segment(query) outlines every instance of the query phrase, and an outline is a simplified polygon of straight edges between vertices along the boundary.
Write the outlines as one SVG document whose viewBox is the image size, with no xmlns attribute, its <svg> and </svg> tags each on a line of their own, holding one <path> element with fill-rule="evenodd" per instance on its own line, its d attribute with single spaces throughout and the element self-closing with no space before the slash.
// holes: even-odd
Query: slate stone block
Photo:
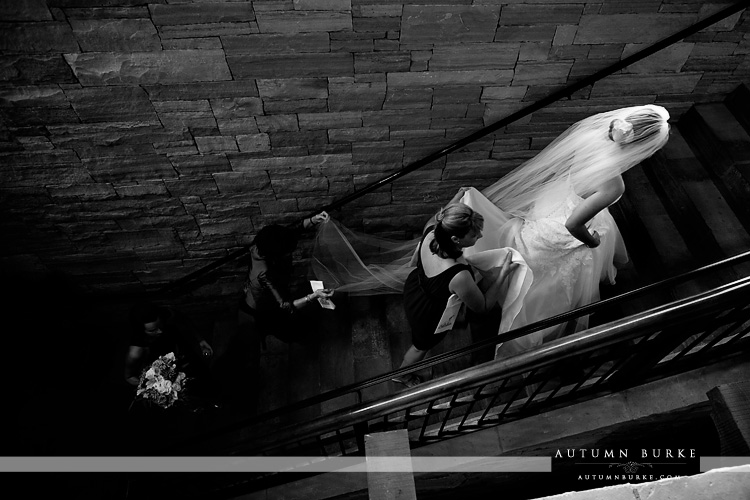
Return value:
<svg viewBox="0 0 750 500">
<path fill-rule="evenodd" d="M 324 113 L 327 109 L 327 101 L 324 99 L 304 99 L 300 100 L 266 100 L 264 104 L 265 112 L 269 114 L 285 114 L 297 112 L 300 113 Z"/>
<path fill-rule="evenodd" d="M 67 22 L 51 22 L 0 23 L 0 50 L 3 54 L 14 53 L 61 53 L 78 51 L 79 48 L 70 26 Z"/>
<path fill-rule="evenodd" d="M 379 32 L 398 31 L 401 29 L 402 21 L 402 17 L 353 17 L 352 22 L 352 29 L 356 32 Z"/>
<path fill-rule="evenodd" d="M 383 109 L 428 109 L 432 106 L 433 89 L 429 88 L 409 88 L 407 89 L 400 89 L 389 92 L 383 105 Z"/>
<path fill-rule="evenodd" d="M 578 24 L 583 12 L 583 5 L 579 4 L 555 5 L 537 5 L 526 3 L 521 4 L 513 4 L 503 6 L 499 20 L 501 26 L 552 24 L 556 25 L 567 24 Z"/>
<path fill-rule="evenodd" d="M 352 163 L 355 165 L 367 165 L 376 164 L 384 167 L 388 166 L 397 168 L 401 166 L 403 158 L 403 141 L 389 141 L 385 142 L 358 143 L 352 145 Z"/>
<path fill-rule="evenodd" d="M 356 83 L 350 79 L 333 79 L 329 81 L 329 111 L 368 110 L 377 110 L 381 109 L 385 98 L 386 88 L 386 84 L 377 82 L 373 83 Z"/>
<path fill-rule="evenodd" d="M 255 134 L 259 132 L 255 117 L 246 117 L 248 118 L 225 119 L 217 119 L 216 122 L 219 129 L 222 135 L 248 135 Z"/>
<path fill-rule="evenodd" d="M 89 183 L 85 184 L 79 184 L 67 186 L 56 187 L 50 186 L 48 189 L 50 196 L 59 203 L 66 200 L 84 200 L 91 201 L 95 200 L 116 199 L 118 197 L 112 185 L 107 183 Z"/>
<path fill-rule="evenodd" d="M 255 22 L 231 22 L 229 23 L 216 23 L 163 26 L 159 27 L 160 38 L 164 40 L 177 39 L 217 37 L 248 35 L 260 33 Z"/>
<path fill-rule="evenodd" d="M 271 148 L 269 135 L 265 133 L 261 133 L 257 134 L 247 134 L 237 135 L 236 140 L 239 147 L 239 151 L 244 152 L 256 152 L 269 151 Z"/>
<path fill-rule="evenodd" d="M 556 29 L 552 44 L 554 46 L 564 46 L 571 45 L 573 42 L 578 28 L 577 23 L 570 25 L 558 25 Z"/>
<path fill-rule="evenodd" d="M 0 111 L 0 119 L 11 126 L 20 127 L 43 125 L 52 126 L 64 124 L 77 123 L 81 122 L 73 109 L 69 108 L 27 107 L 29 108 L 13 108 Z"/>
<path fill-rule="evenodd" d="M 89 53 L 65 54 L 65 58 L 82 85 L 87 86 L 134 84 L 148 84 L 159 83 L 164 84 L 206 81 L 231 80 L 232 76 L 228 69 L 223 50 L 190 50 L 129 53 Z"/>
<path fill-rule="evenodd" d="M 77 40 L 83 52 L 125 52 L 158 51 L 163 49 L 155 27 L 149 19 L 117 19 L 113 20 L 91 19 L 70 19 L 70 23 Z"/>
<path fill-rule="evenodd" d="M 4 21 L 22 21 L 26 22 L 33 21 L 52 21 L 53 18 L 44 0 L 19 0 L 17 1 L 0 2 L 0 18 Z"/>
<path fill-rule="evenodd" d="M 550 42 L 522 42 L 518 57 L 518 61 L 547 61 L 550 49 Z"/>
<path fill-rule="evenodd" d="M 350 111 L 349 112 L 316 113 L 312 114 L 302 113 L 298 114 L 299 125 L 301 130 L 316 130 L 338 128 L 362 127 L 362 116 L 361 112 Z"/>
<path fill-rule="evenodd" d="M 376 126 L 388 126 L 390 130 L 415 129 L 425 129 L 429 128 L 430 114 L 428 110 L 420 110 L 409 109 L 407 110 L 396 110 L 372 111 L 363 113 L 363 125 L 367 127 Z"/>
<path fill-rule="evenodd" d="M 195 141 L 199 152 L 202 154 L 224 152 L 234 152 L 239 150 L 238 147 L 237 142 L 234 137 L 214 136 L 207 137 L 195 137 Z"/>
<path fill-rule="evenodd" d="M 549 24 L 545 25 L 515 26 L 499 26 L 495 32 L 493 41 L 498 42 L 519 42 L 536 41 L 543 42 L 554 38 L 556 31 L 556 26 Z"/>
<path fill-rule="evenodd" d="M 376 52 L 372 53 L 358 53 L 354 54 L 354 66 L 356 74 L 369 73 L 381 73 L 409 71 L 411 60 L 409 52 Z"/>
<path fill-rule="evenodd" d="M 80 160 L 74 151 L 70 150 L 61 150 L 59 149 L 48 152 L 36 152 L 32 153 L 26 152 L 10 153 L 0 154 L 0 165 L 11 167 L 18 167 L 38 165 L 39 166 L 66 165 L 81 165 Z"/>
<path fill-rule="evenodd" d="M 434 89 L 433 101 L 435 104 L 454 103 L 460 102 L 465 103 L 470 103 L 479 102 L 480 97 L 482 90 L 482 85 L 453 85 L 443 86 Z"/>
<path fill-rule="evenodd" d="M 220 193 L 224 194 L 231 193 L 244 193 L 267 190 L 270 186 L 270 180 L 268 176 L 265 172 L 261 173 L 247 172 L 222 172 L 213 174 L 214 181 L 218 187 Z"/>
<path fill-rule="evenodd" d="M 232 97 L 230 98 L 219 98 L 210 100 L 213 115 L 218 119 L 229 119 L 253 117 L 263 113 L 263 103 L 261 99 L 256 97 Z"/>
<path fill-rule="evenodd" d="M 302 11 L 277 11 L 273 12 L 257 12 L 257 22 L 261 33 L 294 33 L 348 31 L 352 31 L 352 21 L 351 12 Z"/>
<path fill-rule="evenodd" d="M 596 97 L 627 95 L 632 96 L 645 95 L 683 94 L 692 92 L 701 79 L 702 73 L 680 73 L 682 74 L 658 75 L 612 75 L 607 78 L 596 83 L 592 89 L 591 96 Z"/>
<path fill-rule="evenodd" d="M 83 165 L 97 182 L 105 182 L 116 183 L 126 181 L 151 180 L 178 177 L 168 158 L 160 155 L 143 155 L 130 157 L 100 158 L 92 158 L 83 160 Z"/>
<path fill-rule="evenodd" d="M 513 70 L 480 70 L 476 71 L 434 71 L 414 73 L 389 73 L 387 76 L 388 87 L 438 87 L 446 85 L 460 85 L 464 84 L 483 85 L 510 83 L 513 78 Z"/>
<path fill-rule="evenodd" d="M 152 101 L 201 100 L 207 100 L 211 98 L 254 97 L 258 96 L 257 88 L 254 81 L 250 80 L 240 81 L 215 82 L 181 83 L 173 84 L 147 85 L 143 86 Z"/>
<path fill-rule="evenodd" d="M 359 53 L 374 52 L 374 39 L 369 37 L 365 39 L 359 38 L 330 39 L 330 52 L 344 52 Z"/>
<path fill-rule="evenodd" d="M 320 177 L 308 177 L 305 178 L 272 179 L 271 184 L 274 191 L 279 198 L 283 197 L 287 198 L 297 193 L 305 193 L 318 191 L 323 193 L 327 192 L 328 182 L 326 178 Z"/>
<path fill-rule="evenodd" d="M 195 176 L 191 176 L 181 175 L 177 180 L 167 179 L 164 182 L 167 189 L 172 196 L 180 197 L 185 196 L 201 196 L 214 194 L 218 194 L 218 188 L 213 177 L 209 175 Z"/>
<path fill-rule="evenodd" d="M 332 143 L 350 143 L 363 142 L 386 141 L 389 139 L 389 131 L 388 127 L 359 127 L 355 128 L 329 129 L 328 132 L 329 141 Z"/>
<path fill-rule="evenodd" d="M 401 17 L 403 9 L 403 5 L 399 3 L 395 4 L 372 4 L 375 2 L 370 2 L 370 4 L 356 5 L 352 5 L 352 12 L 355 17 Z"/>
<path fill-rule="evenodd" d="M 677 43 L 658 52 L 642 60 L 628 66 L 624 70 L 624 72 L 631 73 L 649 73 L 680 72 L 688 58 L 694 50 L 694 44 L 688 43 Z M 623 59 L 647 46 L 639 44 L 628 44 L 623 52 Z"/>
<path fill-rule="evenodd" d="M 528 86 L 521 85 L 517 86 L 492 86 L 484 87 L 480 101 L 485 102 L 495 100 L 512 100 L 519 101 L 523 99 L 527 91 Z"/>
<path fill-rule="evenodd" d="M 401 42 L 406 44 L 413 43 L 440 44 L 445 40 L 451 40 L 455 43 L 466 42 L 488 42 L 493 40 L 500 12 L 500 6 L 479 5 L 475 6 L 459 5 L 404 5 L 402 17 L 401 34 Z"/>
<path fill-rule="evenodd" d="M 352 9 L 351 0 L 293 0 L 294 9 L 297 10 L 331 11 L 351 11 Z"/>
<path fill-rule="evenodd" d="M 206 154 L 204 155 L 174 156 L 168 158 L 171 164 L 180 175 L 194 176 L 199 175 L 210 175 L 219 172 L 226 172 L 232 170 L 226 155 L 222 154 Z"/>
<path fill-rule="evenodd" d="M 69 107 L 65 93 L 57 86 L 39 86 L 35 87 L 7 88 L 0 90 L 0 105 L 3 107 L 52 107 L 65 108 Z"/>
<path fill-rule="evenodd" d="M 255 171 L 259 170 L 272 172 L 287 170 L 291 168 L 303 169 L 321 169 L 325 167 L 330 167 L 335 168 L 352 164 L 352 154 L 339 154 L 335 155 L 315 155 L 296 157 L 285 157 L 251 158 L 239 156 L 231 156 L 233 171 Z"/>
<path fill-rule="evenodd" d="M 579 44 L 641 43 L 646 44 L 654 43 L 664 37 L 690 25 L 694 20 L 694 16 L 678 14 L 616 14 L 608 15 L 582 16 L 574 43 Z"/>
<path fill-rule="evenodd" d="M 225 57 L 235 78 L 245 79 L 249 78 L 262 79 L 291 78 L 350 76 L 354 74 L 353 55 L 345 53 L 332 53 L 328 54 L 309 54 L 254 56 L 237 55 Z"/>
<path fill-rule="evenodd" d="M 129 121 L 154 122 L 158 121 L 155 111 L 145 91 L 138 86 L 118 87 L 104 88 L 88 88 L 65 91 L 71 104 L 83 123 L 106 122 L 122 122 Z"/>
<path fill-rule="evenodd" d="M 193 3 L 168 5 L 164 4 L 148 4 L 151 17 L 155 26 L 205 23 L 240 22 L 255 21 L 255 16 L 251 2 L 209 2 L 205 3 Z"/>
<path fill-rule="evenodd" d="M 209 131 L 214 130 L 219 131 L 213 113 L 205 111 L 202 112 L 165 112 L 159 113 L 159 118 L 165 129 L 178 131 L 191 130 L 194 134 L 198 131 Z"/>
<path fill-rule="evenodd" d="M 325 31 L 316 33 L 274 34 L 255 34 L 234 36 L 230 35 L 221 37 L 224 50 L 227 55 L 244 55 L 306 53 L 324 53 L 329 51 L 330 46 L 329 35 Z"/>
<path fill-rule="evenodd" d="M 462 71 L 467 70 L 484 70 L 513 69 L 519 54 L 519 43 L 475 43 L 435 47 L 432 57 L 429 62 L 429 71 L 450 70 Z"/>
<path fill-rule="evenodd" d="M 309 144 L 323 144 L 327 143 L 327 135 L 325 131 L 319 130 L 315 130 L 313 131 L 283 132 L 274 132 L 269 134 L 271 144 L 273 148 L 280 147 L 301 146 L 305 146 Z"/>
<path fill-rule="evenodd" d="M 162 181 L 148 181 L 137 184 L 131 185 L 115 186 L 114 189 L 118 196 L 122 198 L 138 198 L 152 196 L 163 196 L 168 194 L 166 187 Z"/>
<path fill-rule="evenodd" d="M 289 115 L 256 116 L 256 120 L 258 128 L 261 132 L 294 131 L 299 130 L 298 121 L 296 115 L 291 114 Z"/>
<path fill-rule="evenodd" d="M 328 97 L 328 83 L 326 78 L 292 78 L 290 79 L 264 79 L 256 81 L 259 94 L 263 99 L 324 99 Z"/>
<path fill-rule="evenodd" d="M 193 49 L 198 50 L 222 49 L 222 43 L 220 37 L 204 37 L 202 38 L 174 39 L 168 40 L 162 40 L 161 44 L 164 50 L 189 50 Z"/>
<path fill-rule="evenodd" d="M 32 187 L 67 184 L 79 184 L 94 182 L 94 180 L 87 170 L 83 166 L 65 165 L 59 165 L 52 168 L 32 168 L 14 169 L 4 165 L 0 167 L 0 185 L 7 187 Z"/>
<path fill-rule="evenodd" d="M 559 62 L 543 62 L 537 63 L 523 62 L 519 62 L 516 67 L 512 83 L 513 86 L 536 84 L 564 84 L 567 80 L 572 64 L 572 63 L 565 61 Z"/>
<path fill-rule="evenodd" d="M 61 84 L 75 83 L 76 79 L 61 54 L 31 54 L 27 55 L 7 55 L 0 57 L 0 81 L 11 83 L 15 85 L 41 85 L 50 83 Z"/>
</svg>

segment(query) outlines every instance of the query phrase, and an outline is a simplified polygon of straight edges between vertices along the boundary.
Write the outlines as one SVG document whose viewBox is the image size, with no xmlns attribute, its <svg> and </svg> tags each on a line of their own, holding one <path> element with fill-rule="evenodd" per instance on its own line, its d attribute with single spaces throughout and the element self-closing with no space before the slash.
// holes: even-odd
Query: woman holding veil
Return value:
<svg viewBox="0 0 750 500">
<path fill-rule="evenodd" d="M 607 208 L 624 194 L 623 173 L 652 155 L 667 143 L 669 135 L 668 112 L 662 106 L 646 105 L 624 108 L 591 116 L 571 126 L 538 154 L 481 192 L 472 188 L 463 193 L 460 201 L 484 215 L 484 237 L 463 253 L 467 260 L 488 250 L 510 248 L 519 252 L 533 277 L 530 287 L 513 296 L 522 306 L 506 317 L 504 305 L 500 334 L 599 300 L 599 281 L 615 282 L 616 264 L 627 262 L 627 256 L 620 232 Z M 320 230 L 314 263 L 315 272 L 325 280 L 362 293 L 385 293 L 397 291 L 414 265 L 410 258 L 418 241 L 388 245 L 383 240 L 365 236 L 359 237 L 338 226 L 327 224 Z M 563 327 L 554 327 L 499 345 L 495 357 L 504 357 L 536 346 L 563 334 Z M 381 254 L 385 259 L 373 265 L 361 257 L 369 252 L 367 247 L 390 250 Z M 587 318 L 579 318 L 570 328 L 575 331 L 587 328 Z M 401 252 L 401 260 L 393 258 Z"/>
</svg>

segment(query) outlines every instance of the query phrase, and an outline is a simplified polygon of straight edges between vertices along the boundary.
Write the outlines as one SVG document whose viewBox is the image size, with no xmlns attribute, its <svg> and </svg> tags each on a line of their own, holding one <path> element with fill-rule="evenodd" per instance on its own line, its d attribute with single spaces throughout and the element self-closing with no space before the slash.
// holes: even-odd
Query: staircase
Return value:
<svg viewBox="0 0 750 500">
<path fill-rule="evenodd" d="M 722 103 L 696 105 L 680 118 L 667 146 L 653 157 L 625 174 L 626 192 L 622 199 L 610 209 L 621 229 L 632 261 L 620 272 L 616 286 L 602 286 L 603 299 L 750 250 L 750 91 L 742 85 Z M 408 328 L 399 296 L 338 298 L 336 311 L 321 310 L 318 316 L 321 322 L 310 334 L 315 340 L 304 344 L 288 344 L 271 337 L 267 339 L 268 349 L 259 355 L 259 397 L 256 409 L 260 413 L 398 368 L 402 356 L 411 342 Z M 750 264 L 746 263 L 697 281 L 687 283 L 666 294 L 643 298 L 623 306 L 619 312 L 591 320 L 596 324 L 695 293 L 750 274 Z M 491 359 L 491 351 L 438 367 L 425 375 L 434 378 Z M 449 337 L 430 354 L 435 356 L 480 340 L 465 333 Z M 371 387 L 363 399 L 375 398 L 404 388 L 391 383 Z M 223 325 L 224 330 L 232 328 L 230 317 Z"/>
<path fill-rule="evenodd" d="M 684 114 L 672 129 L 672 136 L 667 146 L 653 157 L 624 175 L 627 190 L 623 198 L 610 209 L 625 238 L 632 261 L 619 273 L 617 285 L 602 287 L 603 299 L 750 250 L 750 118 L 750 92 L 742 85 L 722 103 L 698 104 Z M 269 336 L 265 350 L 255 350 L 255 359 L 249 359 L 233 373 L 221 373 L 220 381 L 227 391 L 244 400 L 251 413 L 260 414 L 350 384 L 383 374 L 398 367 L 401 357 L 410 344 L 410 337 L 399 296 L 381 296 L 368 298 L 338 297 L 336 311 L 319 310 L 309 332 L 310 340 L 287 344 Z M 621 305 L 617 310 L 594 315 L 591 322 L 594 326 L 707 290 L 750 274 L 750 263 L 744 263 L 650 296 L 641 297 Z M 304 421 L 356 403 L 356 399 L 370 401 L 399 392 L 404 388 L 390 382 L 370 385 L 356 398 L 352 395 L 310 406 L 300 413 L 274 417 L 273 421 L 280 425 Z M 490 360 L 493 352 L 488 349 L 432 368 L 426 377 L 434 379 Z M 216 323 L 213 341 L 218 353 L 228 356 L 235 351 L 227 340 L 233 336 L 234 320 L 231 313 Z M 482 334 L 465 333 L 448 337 L 430 355 L 451 351 L 481 340 Z M 222 417 L 211 423 L 218 424 L 231 420 Z M 219 356 L 216 364 L 217 370 L 223 365 Z"/>
</svg>

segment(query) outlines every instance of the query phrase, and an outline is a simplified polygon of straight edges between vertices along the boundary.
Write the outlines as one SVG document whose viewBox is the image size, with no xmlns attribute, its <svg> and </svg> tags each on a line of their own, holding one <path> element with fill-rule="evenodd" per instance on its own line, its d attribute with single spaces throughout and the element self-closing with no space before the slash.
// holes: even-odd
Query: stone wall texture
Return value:
<svg viewBox="0 0 750 500">
<path fill-rule="evenodd" d="M 290 223 L 476 131 L 733 3 L 729 1 L 659 0 L 258 0 L 254 1 L 17 0 L 0 3 L 0 262 L 3 273 L 63 272 L 83 288 L 97 292 L 153 290 L 243 246 L 267 223 Z M 332 215 L 352 227 L 401 238 L 412 236 L 432 213 L 462 185 L 486 186 L 533 154 L 574 121 L 600 111 L 632 104 L 660 103 L 676 118 L 694 103 L 720 99 L 739 84 L 750 81 L 750 15 L 743 11 L 561 101 L 369 194 Z M 207 293 L 235 293 L 237 277 L 230 269 Z"/>
</svg>

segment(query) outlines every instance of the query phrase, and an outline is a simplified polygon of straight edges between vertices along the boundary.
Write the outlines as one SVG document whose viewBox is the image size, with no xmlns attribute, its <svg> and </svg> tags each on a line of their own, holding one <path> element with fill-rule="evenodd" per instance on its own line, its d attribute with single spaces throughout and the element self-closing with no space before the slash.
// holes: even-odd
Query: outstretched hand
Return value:
<svg viewBox="0 0 750 500">
<path fill-rule="evenodd" d="M 468 187 L 461 187 L 456 194 L 451 200 L 448 204 L 448 205 L 453 204 L 459 202 L 466 192 L 470 190 L 472 188 Z"/>
<path fill-rule="evenodd" d="M 323 211 L 318 214 L 310 218 L 310 220 L 313 225 L 317 225 L 326 222 L 330 219 L 330 217 L 328 213 L 324 211 Z"/>
<path fill-rule="evenodd" d="M 303 221 L 303 225 L 304 229 L 308 229 L 312 227 L 316 227 L 321 224 L 330 220 L 330 217 L 328 213 L 323 211 Z"/>
</svg>

